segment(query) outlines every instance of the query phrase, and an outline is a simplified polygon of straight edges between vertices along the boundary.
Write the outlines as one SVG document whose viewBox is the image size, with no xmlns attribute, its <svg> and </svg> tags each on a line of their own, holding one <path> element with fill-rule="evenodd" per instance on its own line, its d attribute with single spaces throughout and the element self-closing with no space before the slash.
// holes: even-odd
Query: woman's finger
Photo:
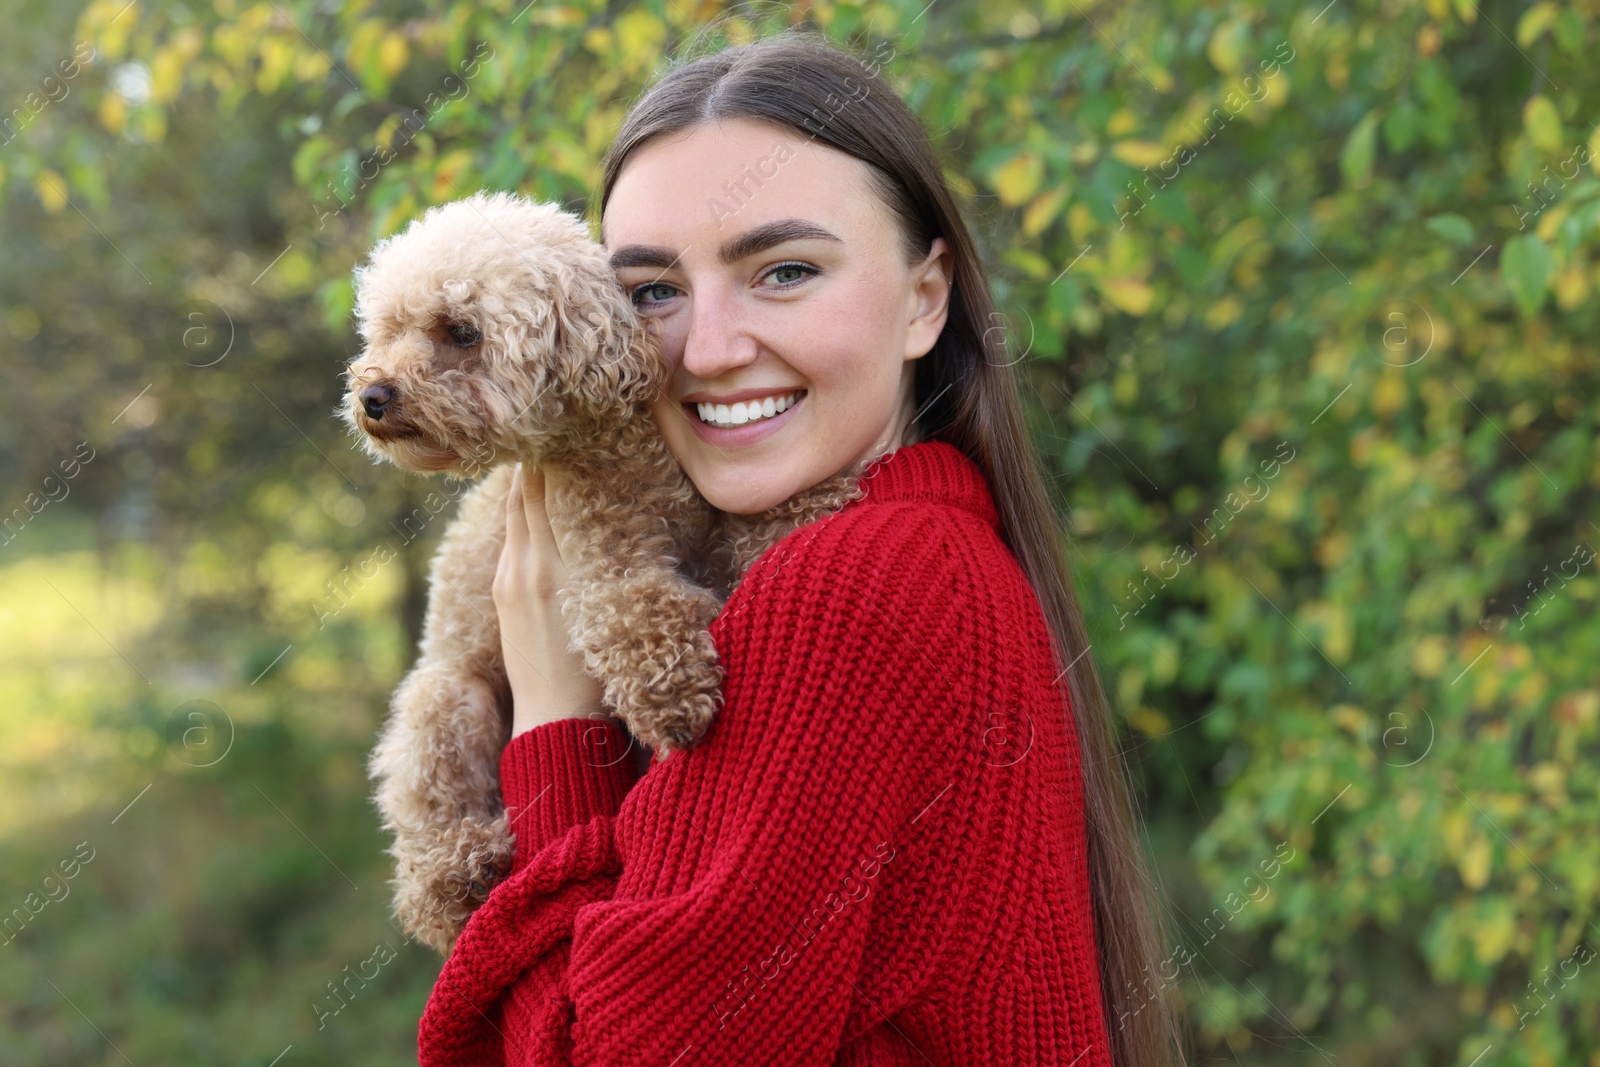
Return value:
<svg viewBox="0 0 1600 1067">
<path fill-rule="evenodd" d="M 542 576 L 546 577 L 555 585 L 560 586 L 565 580 L 565 562 L 548 517 L 549 481 L 541 465 L 532 465 L 524 482 L 523 502 L 528 543 L 532 560 Z"/>
<path fill-rule="evenodd" d="M 515 465 L 507 500 L 505 552 L 517 556 L 525 553 L 528 541 L 528 528 L 524 511 L 521 505 L 524 492 L 523 466 L 520 462 Z"/>
</svg>

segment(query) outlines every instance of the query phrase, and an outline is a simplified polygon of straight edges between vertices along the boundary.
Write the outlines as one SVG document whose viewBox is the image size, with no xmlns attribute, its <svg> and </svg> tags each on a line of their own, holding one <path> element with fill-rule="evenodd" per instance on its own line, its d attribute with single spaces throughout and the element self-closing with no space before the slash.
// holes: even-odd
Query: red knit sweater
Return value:
<svg viewBox="0 0 1600 1067">
<path fill-rule="evenodd" d="M 437 980 L 418 1027 L 420 1065 L 761 1065 L 1067 1065 L 1105 1067 L 1111 1062 L 1099 986 L 1076 739 L 1068 727 L 1061 668 L 1033 589 L 1000 537 L 996 510 L 979 468 L 953 445 L 934 441 L 899 447 L 867 468 L 866 497 L 794 532 L 755 560 L 710 629 L 725 673 L 723 706 L 700 747 L 636 770 L 621 726 L 580 719 L 554 721 L 516 735 L 501 756 L 501 785 L 517 842 L 513 870 L 471 917 Z"/>
</svg>

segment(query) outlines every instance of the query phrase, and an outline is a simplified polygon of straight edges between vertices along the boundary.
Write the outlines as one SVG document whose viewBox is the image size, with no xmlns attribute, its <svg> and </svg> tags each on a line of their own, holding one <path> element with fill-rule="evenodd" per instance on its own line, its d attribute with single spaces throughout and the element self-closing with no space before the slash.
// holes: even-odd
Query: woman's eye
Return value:
<svg viewBox="0 0 1600 1067">
<path fill-rule="evenodd" d="M 654 290 L 665 289 L 670 291 L 673 287 L 666 283 L 654 282 L 635 287 L 631 294 L 632 301 L 636 307 L 661 302 L 654 300 L 643 300 L 641 295 Z"/>
<path fill-rule="evenodd" d="M 818 269 L 805 264 L 797 263 L 784 263 L 775 266 L 769 270 L 765 276 L 776 279 L 780 275 L 791 275 L 792 281 L 779 283 L 784 288 L 792 287 L 805 277 L 821 273 Z"/>
</svg>

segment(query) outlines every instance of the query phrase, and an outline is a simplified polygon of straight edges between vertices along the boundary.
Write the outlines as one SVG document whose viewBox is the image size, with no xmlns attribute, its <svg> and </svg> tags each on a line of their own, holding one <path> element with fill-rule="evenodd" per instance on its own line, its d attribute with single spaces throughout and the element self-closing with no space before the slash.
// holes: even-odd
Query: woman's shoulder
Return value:
<svg viewBox="0 0 1600 1067">
<path fill-rule="evenodd" d="M 909 499 L 873 501 L 869 497 L 790 532 L 755 560 L 742 577 L 717 620 L 721 631 L 771 620 L 794 627 L 814 626 L 823 614 L 864 620 L 950 613 L 1014 562 L 994 527 L 977 514 L 949 503 Z"/>
</svg>

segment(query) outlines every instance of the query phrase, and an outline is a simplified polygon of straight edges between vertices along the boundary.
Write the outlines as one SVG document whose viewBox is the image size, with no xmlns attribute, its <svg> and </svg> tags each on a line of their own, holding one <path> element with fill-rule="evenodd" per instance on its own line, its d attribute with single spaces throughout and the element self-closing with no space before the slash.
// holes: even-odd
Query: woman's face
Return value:
<svg viewBox="0 0 1600 1067">
<path fill-rule="evenodd" d="M 634 150 L 615 183 L 603 218 L 602 237 L 620 281 L 647 323 L 658 332 L 671 377 L 652 410 L 669 449 L 712 507 L 736 514 L 758 513 L 832 476 L 859 459 L 874 457 L 905 443 L 914 410 L 913 362 L 932 348 L 946 322 L 949 254 L 942 236 L 919 265 L 905 264 L 894 219 L 867 183 L 868 164 L 775 124 L 732 118 L 657 138 Z"/>
</svg>

